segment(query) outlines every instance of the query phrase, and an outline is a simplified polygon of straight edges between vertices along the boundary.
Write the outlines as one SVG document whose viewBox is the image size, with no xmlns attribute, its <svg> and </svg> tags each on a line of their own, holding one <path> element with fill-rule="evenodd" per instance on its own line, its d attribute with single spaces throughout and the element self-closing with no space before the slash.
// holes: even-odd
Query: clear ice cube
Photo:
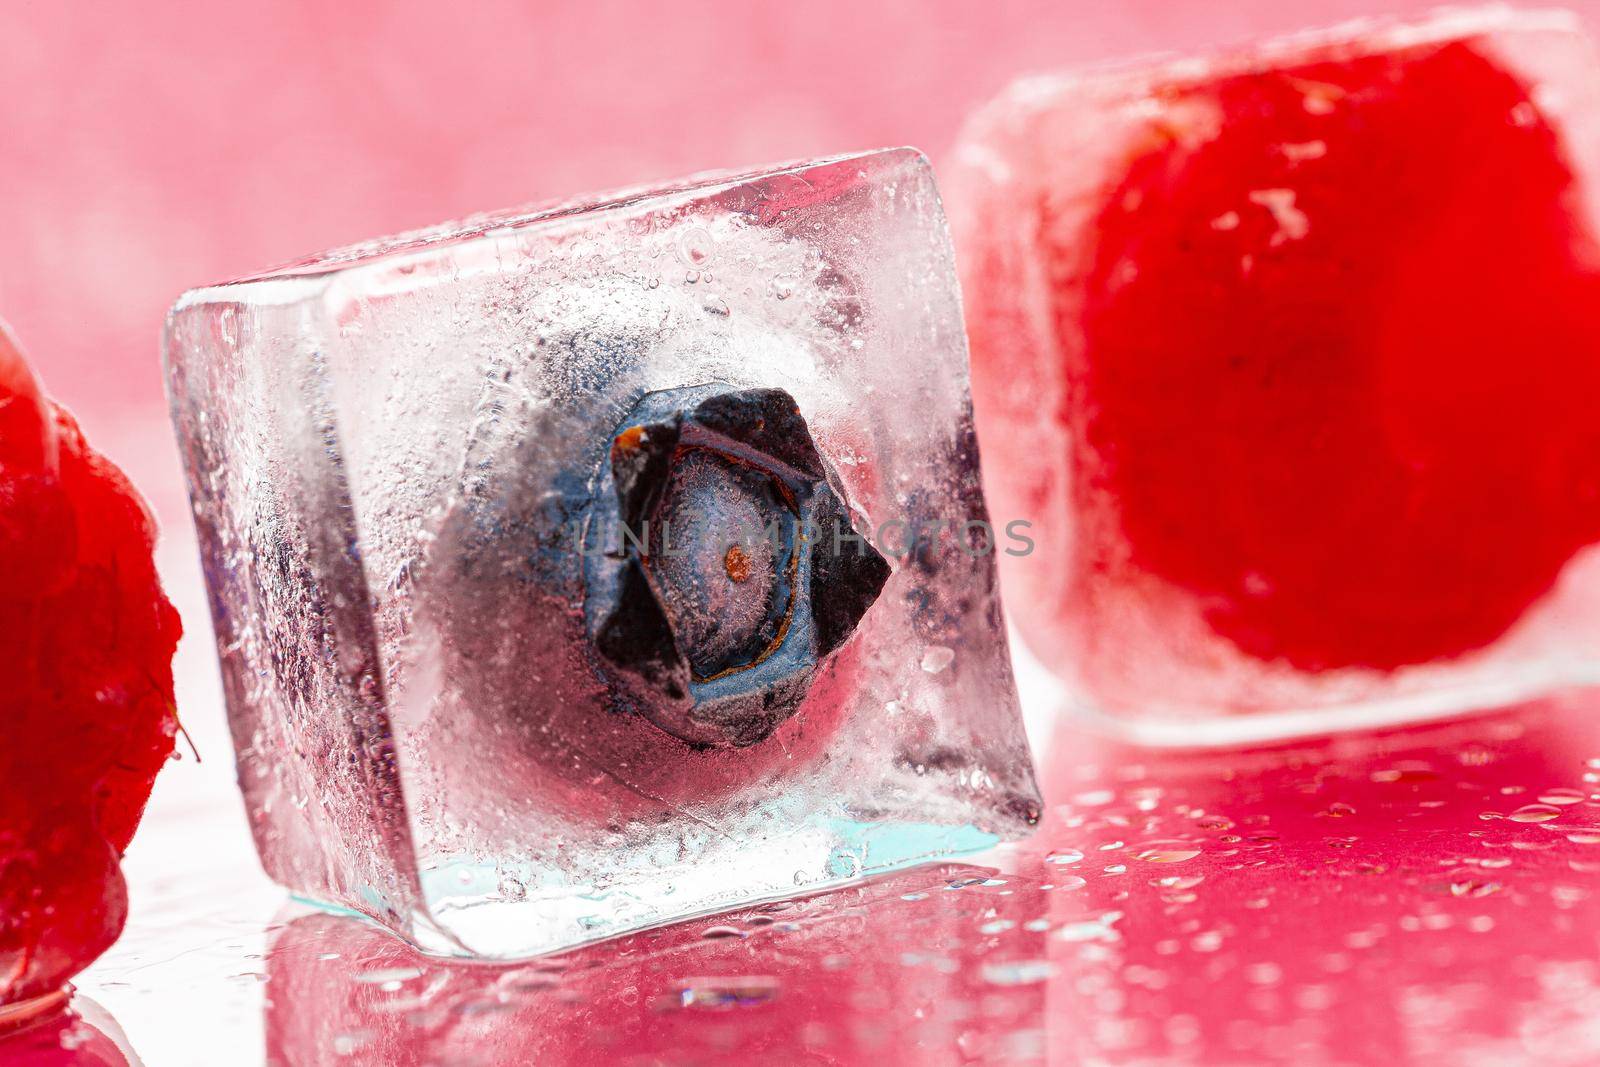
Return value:
<svg viewBox="0 0 1600 1067">
<path fill-rule="evenodd" d="M 372 915 L 433 952 L 519 956 L 977 849 L 1027 832 L 1039 807 L 1002 628 L 971 419 L 963 323 L 944 219 L 927 160 L 912 150 L 886 150 L 473 220 L 335 252 L 182 297 L 169 316 L 166 345 L 173 413 L 189 476 L 243 791 L 266 870 L 299 894 Z"/>
</svg>

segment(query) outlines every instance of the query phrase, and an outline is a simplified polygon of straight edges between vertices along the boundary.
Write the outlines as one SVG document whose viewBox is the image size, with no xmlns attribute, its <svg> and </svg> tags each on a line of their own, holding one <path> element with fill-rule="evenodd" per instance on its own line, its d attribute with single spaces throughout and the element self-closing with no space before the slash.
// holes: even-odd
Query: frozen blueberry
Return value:
<svg viewBox="0 0 1600 1067">
<path fill-rule="evenodd" d="M 586 617 L 598 667 L 613 685 L 613 706 L 641 714 L 666 732 L 693 744 L 721 747 L 757 744 L 798 710 L 821 663 L 844 643 L 878 595 L 891 571 L 885 559 L 856 531 L 792 396 L 782 390 L 701 386 L 650 393 L 639 402 L 612 438 L 590 521 L 605 549 L 586 557 Z"/>
</svg>

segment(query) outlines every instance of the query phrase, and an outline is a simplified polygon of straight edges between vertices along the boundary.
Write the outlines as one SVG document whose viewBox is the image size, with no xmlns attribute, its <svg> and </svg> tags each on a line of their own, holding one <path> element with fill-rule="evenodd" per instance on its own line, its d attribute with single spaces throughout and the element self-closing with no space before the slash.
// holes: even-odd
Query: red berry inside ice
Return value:
<svg viewBox="0 0 1600 1067">
<path fill-rule="evenodd" d="M 1098 221 L 1098 248 L 1085 299 L 1087 436 L 1101 467 L 1083 491 L 1110 490 L 1135 563 L 1205 597 L 1208 621 L 1247 652 L 1312 669 L 1351 665 L 1390 668 L 1471 650 L 1499 636 L 1545 591 L 1574 552 L 1600 535 L 1600 426 L 1592 407 L 1600 391 L 1600 256 L 1576 215 L 1576 188 L 1560 142 L 1521 84 L 1466 42 L 1244 75 L 1162 92 L 1175 124 L 1200 123 L 1132 161 Z"/>
<path fill-rule="evenodd" d="M 1034 276 L 975 227 L 975 276 L 969 275 L 981 428 L 1011 467 L 1069 466 L 1038 455 L 1042 441 L 998 441 L 1001 415 L 1048 404 L 1072 470 L 1058 481 L 1001 473 L 1027 492 L 1006 502 L 1050 522 L 1053 494 L 1069 498 L 1075 579 L 1049 588 L 1061 618 L 1104 611 L 1107 583 L 1124 583 L 1126 602 L 1148 606 L 1149 578 L 1189 599 L 1193 612 L 1233 650 L 1308 671 L 1355 667 L 1384 670 L 1460 656 L 1496 641 L 1546 595 L 1575 553 L 1600 537 L 1600 258 L 1565 144 L 1532 88 L 1502 66 L 1484 39 L 1463 38 L 1374 52 L 1349 43 L 1304 51 L 1292 63 L 1204 76 L 1169 74 L 1141 87 L 1141 106 L 1123 106 L 1098 142 L 1080 133 L 1091 117 L 1051 119 L 1064 144 L 1027 143 L 1039 169 Z M 1037 318 L 1015 312 L 1007 294 L 1034 277 L 1045 297 Z M 1042 372 L 1015 357 L 1026 330 L 1049 338 Z M 1080 163 L 1086 148 L 1109 143 L 1124 145 L 1104 163 Z M 1099 166 L 1091 203 L 1078 194 L 1084 167 Z M 1051 187 L 1050 174 L 1069 176 L 1064 194 Z"/>
<path fill-rule="evenodd" d="M 180 632 L 178 615 L 162 593 L 153 562 L 154 524 L 144 504 L 120 471 L 87 445 L 73 418 L 46 398 L 9 336 L 0 328 L 0 640 L 6 647 L 7 678 L 0 690 L 0 945 L 0 1005 L 49 993 L 99 955 L 120 933 L 127 909 L 119 862 L 142 813 L 156 774 L 172 753 L 175 729 L 171 661 Z"/>
</svg>

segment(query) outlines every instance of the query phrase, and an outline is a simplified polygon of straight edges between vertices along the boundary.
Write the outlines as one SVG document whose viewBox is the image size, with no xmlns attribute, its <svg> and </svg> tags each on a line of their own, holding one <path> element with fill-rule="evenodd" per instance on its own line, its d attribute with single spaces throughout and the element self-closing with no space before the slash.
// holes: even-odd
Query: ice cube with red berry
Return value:
<svg viewBox="0 0 1600 1067">
<path fill-rule="evenodd" d="M 962 264 L 986 482 L 996 513 L 1032 520 L 1039 551 L 1003 560 L 1008 603 L 1031 647 L 1067 681 L 1071 700 L 1152 733 L 1189 741 L 1236 732 L 1240 713 L 1277 713 L 1248 730 L 1312 729 L 1447 712 L 1594 676 L 1600 659 L 1600 419 L 1600 254 L 1594 209 L 1600 106 L 1594 50 L 1568 16 L 1489 9 L 1405 22 L 1367 21 L 1226 56 L 1024 79 L 972 119 L 946 188 Z"/>
</svg>

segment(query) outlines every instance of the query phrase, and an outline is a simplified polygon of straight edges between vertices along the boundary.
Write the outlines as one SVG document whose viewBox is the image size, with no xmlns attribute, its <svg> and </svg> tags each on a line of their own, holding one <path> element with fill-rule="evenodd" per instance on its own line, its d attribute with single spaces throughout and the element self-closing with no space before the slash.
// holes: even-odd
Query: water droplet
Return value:
<svg viewBox="0 0 1600 1067">
<path fill-rule="evenodd" d="M 739 939 L 747 936 L 745 932 L 736 927 L 725 925 L 707 927 L 701 934 L 702 939 L 709 940 Z"/>
<path fill-rule="evenodd" d="M 1310 224 L 1307 215 L 1296 206 L 1296 191 L 1286 188 L 1272 188 L 1250 191 L 1247 195 L 1250 202 L 1268 210 L 1278 229 L 1269 239 L 1269 246 L 1275 247 L 1290 241 L 1302 238 L 1309 232 Z"/>
<path fill-rule="evenodd" d="M 1182 890 L 1193 888 L 1204 881 L 1204 876 L 1199 875 L 1191 876 L 1165 876 L 1151 879 L 1150 884 L 1162 888 Z"/>
<path fill-rule="evenodd" d="M 1152 863 L 1174 863 L 1185 862 L 1201 855 L 1201 850 L 1179 843 L 1160 843 L 1143 848 L 1135 854 L 1136 858 Z"/>
<path fill-rule="evenodd" d="M 1539 794 L 1538 801 L 1543 804 L 1557 806 L 1567 806 L 1581 803 L 1587 797 L 1583 790 L 1561 787 L 1545 790 Z"/>
<path fill-rule="evenodd" d="M 1308 114 L 1319 116 L 1330 114 L 1335 110 L 1338 103 L 1346 94 L 1344 89 L 1335 85 L 1316 82 L 1304 79 L 1293 79 L 1292 84 L 1302 93 L 1302 106 Z"/>
<path fill-rule="evenodd" d="M 778 993 L 780 987 L 777 978 L 762 976 L 683 979 L 677 983 L 676 1003 L 679 1007 L 695 1009 L 732 1009 L 770 1002 Z"/>
<path fill-rule="evenodd" d="M 1289 162 L 1294 164 L 1323 158 L 1326 154 L 1327 147 L 1325 142 L 1320 139 L 1307 142 L 1293 143 L 1284 143 L 1279 146 L 1280 150 Z"/>
<path fill-rule="evenodd" d="M 771 285 L 773 295 L 779 300 L 786 300 L 794 294 L 794 282 L 792 278 L 780 275 L 773 279 Z"/>
<path fill-rule="evenodd" d="M 1511 813 L 1508 818 L 1512 821 L 1520 823 L 1539 823 L 1546 822 L 1559 817 L 1561 813 L 1559 809 L 1546 804 L 1528 804 Z"/>
<path fill-rule="evenodd" d="M 1421 761 L 1403 761 L 1391 767 L 1372 772 L 1369 779 L 1376 783 L 1417 782 L 1432 780 L 1438 776 L 1429 765 Z"/>
<path fill-rule="evenodd" d="M 1246 978 L 1251 984 L 1267 986 L 1275 985 L 1282 980 L 1282 970 L 1279 965 L 1269 962 L 1251 964 L 1246 970 Z"/>
<path fill-rule="evenodd" d="M 1122 912 L 1108 912 L 1098 918 L 1062 926 L 1054 936 L 1061 941 L 1072 943 L 1097 942 L 1115 942 L 1121 940 L 1121 935 L 1112 927 L 1122 916 Z"/>
<path fill-rule="evenodd" d="M 1010 986 L 1031 985 L 1046 981 L 1056 973 L 1055 965 L 1047 960 L 1031 960 L 989 964 L 984 965 L 981 972 L 983 980 L 991 985 Z"/>
<path fill-rule="evenodd" d="M 1069 848 L 1055 851 L 1046 856 L 1046 862 L 1053 864 L 1064 865 L 1079 863 L 1084 857 L 1084 853 L 1078 850 Z"/>
</svg>

